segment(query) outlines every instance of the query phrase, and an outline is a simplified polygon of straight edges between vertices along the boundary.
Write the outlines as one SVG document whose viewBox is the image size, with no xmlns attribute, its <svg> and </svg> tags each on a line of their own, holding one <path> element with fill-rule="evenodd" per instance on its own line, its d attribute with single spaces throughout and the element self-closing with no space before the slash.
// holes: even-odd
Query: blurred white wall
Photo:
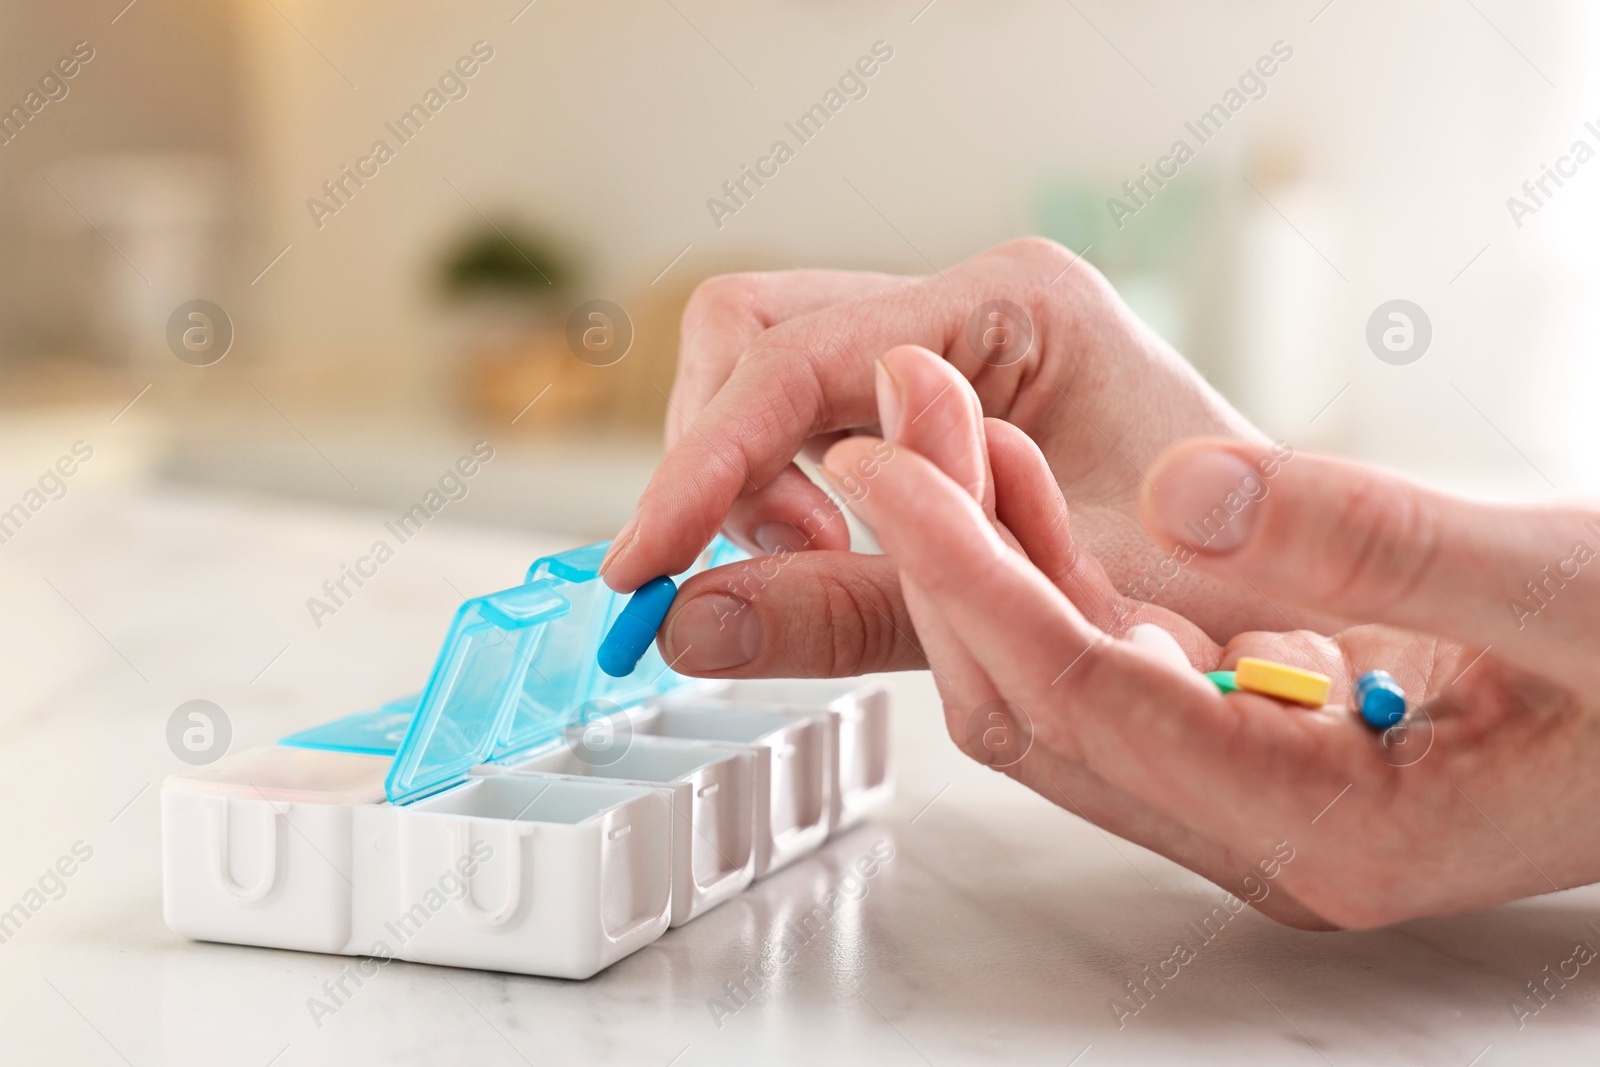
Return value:
<svg viewBox="0 0 1600 1067">
<path fill-rule="evenodd" d="M 1 46 L 15 96 L 78 36 L 93 39 L 100 55 L 66 101 L 0 157 L 10 208 L 0 226 L 26 250 L 3 268 L 7 346 L 87 334 L 72 324 L 105 296 L 86 288 L 112 254 L 84 227 L 69 246 L 40 239 L 42 176 L 109 154 L 212 152 L 229 175 L 219 257 L 204 294 L 228 304 L 239 340 L 217 377 L 259 380 L 348 420 L 384 405 L 408 419 L 440 410 L 457 345 L 430 276 L 443 244 L 486 214 L 510 213 L 554 230 L 585 254 L 594 295 L 630 302 L 688 246 L 661 287 L 739 266 L 843 265 L 928 272 L 1017 234 L 1059 230 L 1063 189 L 1095 205 L 1116 194 L 1280 39 L 1295 55 L 1175 180 L 1162 202 L 1192 197 L 1196 236 L 1180 253 L 1150 252 L 1160 225 L 1143 214 L 1099 235 L 1090 255 L 1230 396 L 1277 435 L 1519 495 L 1593 492 L 1599 381 L 1595 300 L 1600 163 L 1585 169 L 1519 230 L 1504 202 L 1569 146 L 1600 113 L 1595 5 L 1563 0 L 1526 6 L 1505 0 L 1320 0 L 993 2 L 736 3 L 720 0 L 390 2 L 141 0 L 118 20 L 88 2 L 0 10 Z M 855 100 L 719 230 L 705 202 L 756 158 L 880 39 L 895 52 Z M 305 203 L 351 165 L 479 39 L 495 53 L 454 100 L 319 229 Z M 1409 367 L 1381 364 L 1364 341 L 1368 315 L 1392 298 L 1415 300 L 1433 320 L 1432 349 Z"/>
<path fill-rule="evenodd" d="M 618 296 L 643 287 L 689 244 L 675 271 L 691 275 L 747 262 L 870 265 L 921 273 L 1038 227 L 1040 196 L 1063 176 L 1115 193 L 1280 38 L 1296 54 L 1178 180 L 1215 183 L 1234 238 L 1222 324 L 1201 332 L 1194 357 L 1274 432 L 1423 470 L 1489 464 L 1517 491 L 1541 491 L 1519 449 L 1566 492 L 1584 489 L 1595 383 L 1580 357 L 1594 348 L 1592 248 L 1565 238 L 1588 220 L 1598 192 L 1590 174 L 1519 231 L 1503 201 L 1600 114 L 1586 59 L 1597 40 L 1592 11 L 1576 2 L 1537 5 L 1436 0 L 1401 6 L 1372 0 L 1214 3 L 954 3 L 750 4 L 687 0 L 599 5 L 547 0 L 505 3 L 348 5 L 282 0 L 278 9 L 249 4 L 260 192 L 268 213 L 248 247 L 262 266 L 286 244 L 295 246 L 258 286 L 258 314 L 282 360 L 368 362 L 380 378 L 403 352 L 427 366 L 438 338 L 420 270 L 451 226 L 509 206 L 552 222 L 591 253 L 599 292 Z M 452 103 L 319 233 L 304 203 L 479 38 L 496 49 L 464 100 Z M 719 231 L 704 203 L 880 39 L 895 49 L 863 100 L 854 102 Z M 1407 368 L 1379 364 L 1363 342 L 1367 313 L 1393 296 L 1416 300 L 1434 320 L 1433 348 Z M 1302 238 L 1242 180 L 1260 153 L 1292 157 L 1302 177 L 1271 196 Z M 1310 423 L 1345 382 L 1351 388 Z"/>
</svg>

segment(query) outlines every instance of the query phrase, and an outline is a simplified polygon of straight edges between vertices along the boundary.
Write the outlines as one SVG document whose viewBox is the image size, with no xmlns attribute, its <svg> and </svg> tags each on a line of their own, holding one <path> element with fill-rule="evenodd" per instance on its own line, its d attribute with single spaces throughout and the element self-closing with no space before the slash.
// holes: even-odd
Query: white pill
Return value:
<svg viewBox="0 0 1600 1067">
<path fill-rule="evenodd" d="M 1188 658 L 1175 638 L 1165 629 L 1153 624 L 1137 624 L 1126 632 L 1125 638 L 1132 643 L 1148 649 L 1174 665 L 1187 669 L 1192 669 Z"/>
</svg>

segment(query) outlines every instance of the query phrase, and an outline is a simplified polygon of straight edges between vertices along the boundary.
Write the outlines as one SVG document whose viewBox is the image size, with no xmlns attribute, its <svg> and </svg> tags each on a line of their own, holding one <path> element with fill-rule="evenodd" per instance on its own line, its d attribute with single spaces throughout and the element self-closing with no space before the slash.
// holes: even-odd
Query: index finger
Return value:
<svg viewBox="0 0 1600 1067">
<path fill-rule="evenodd" d="M 921 345 L 950 360 L 985 393 L 1007 400 L 1039 361 L 1048 275 L 1023 258 L 978 258 L 938 275 L 813 312 L 766 331 L 701 413 L 693 421 L 674 411 L 685 427 L 644 490 L 634 516 L 616 540 L 601 570 L 607 584 L 618 591 L 629 592 L 655 576 L 682 572 L 718 531 L 736 500 L 763 487 L 785 469 L 812 435 L 875 425 L 877 421 L 873 366 L 888 349 L 903 344 Z M 967 318 L 981 303 L 1002 297 L 1025 308 L 1036 326 L 1033 344 L 1023 359 L 1002 366 L 986 364 L 966 340 Z"/>
<path fill-rule="evenodd" d="M 683 311 L 679 361 L 671 394 L 666 430 L 667 447 L 674 445 L 729 377 L 744 353 L 764 332 L 784 322 L 835 304 L 914 281 L 909 277 L 877 273 L 836 270 L 795 270 L 717 275 L 699 283 Z"/>
</svg>

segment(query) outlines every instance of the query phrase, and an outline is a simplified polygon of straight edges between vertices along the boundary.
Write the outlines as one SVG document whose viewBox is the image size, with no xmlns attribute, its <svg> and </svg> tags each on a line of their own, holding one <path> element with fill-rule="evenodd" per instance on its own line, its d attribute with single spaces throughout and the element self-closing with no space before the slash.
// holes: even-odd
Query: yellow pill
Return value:
<svg viewBox="0 0 1600 1067">
<path fill-rule="evenodd" d="M 1234 674 L 1234 681 L 1238 688 L 1318 708 L 1325 704 L 1331 688 L 1331 679 L 1321 674 L 1265 660 L 1246 657 L 1237 661 Z"/>
</svg>

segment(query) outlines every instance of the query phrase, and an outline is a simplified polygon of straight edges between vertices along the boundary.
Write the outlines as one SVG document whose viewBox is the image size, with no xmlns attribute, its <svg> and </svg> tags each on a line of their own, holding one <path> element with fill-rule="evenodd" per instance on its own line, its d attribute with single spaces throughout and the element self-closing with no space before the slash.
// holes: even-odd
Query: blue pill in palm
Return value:
<svg viewBox="0 0 1600 1067">
<path fill-rule="evenodd" d="M 624 677 L 632 673 L 641 658 L 649 648 L 676 595 L 676 585 L 670 577 L 662 576 L 648 581 L 634 593 L 601 642 L 598 652 L 598 662 L 602 671 L 613 677 Z"/>
<path fill-rule="evenodd" d="M 1368 725 L 1376 729 L 1387 729 L 1395 725 L 1405 716 L 1406 700 L 1404 691 L 1387 671 L 1373 670 L 1362 674 L 1357 680 L 1355 688 L 1355 699 L 1363 719 Z"/>
</svg>

